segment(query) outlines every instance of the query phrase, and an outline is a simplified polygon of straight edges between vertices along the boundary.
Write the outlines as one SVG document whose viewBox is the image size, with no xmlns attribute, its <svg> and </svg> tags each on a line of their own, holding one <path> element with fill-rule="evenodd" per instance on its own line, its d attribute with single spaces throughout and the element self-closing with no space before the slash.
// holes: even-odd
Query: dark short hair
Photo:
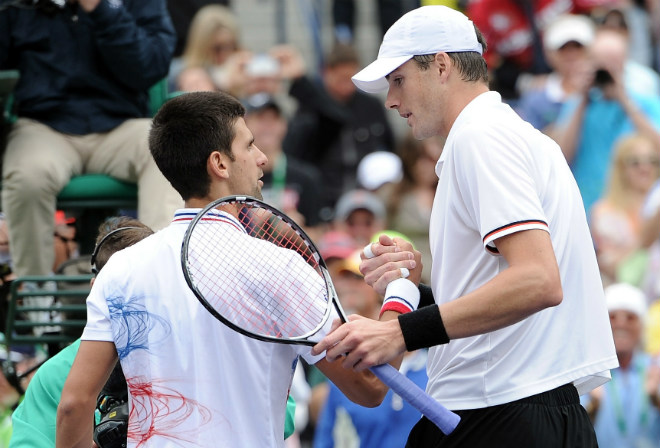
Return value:
<svg viewBox="0 0 660 448">
<path fill-rule="evenodd" d="M 155 116 L 149 136 L 149 149 L 159 169 L 185 201 L 192 197 L 203 197 L 208 194 L 210 186 L 210 177 L 207 171 L 207 161 L 210 154 L 215 151 L 220 151 L 234 160 L 231 148 L 235 135 L 234 125 L 237 119 L 245 115 L 245 109 L 237 99 L 227 93 L 219 92 L 193 92 L 180 95 L 167 101 Z"/>
<path fill-rule="evenodd" d="M 483 56 L 477 52 L 469 51 L 471 52 L 448 52 L 447 54 L 454 63 L 461 75 L 461 79 L 468 82 L 474 82 L 481 81 L 487 84 L 489 80 L 487 64 Z M 427 70 L 435 57 L 435 54 L 427 54 L 425 55 L 417 55 L 412 58 L 422 70 Z M 487 44 L 480 30 L 475 25 L 474 27 L 478 42 L 480 43 L 484 53 L 487 49 Z"/>
<path fill-rule="evenodd" d="M 122 216 L 110 217 L 99 226 L 97 238 L 92 260 L 93 266 L 97 273 L 103 268 L 111 256 L 116 252 L 132 245 L 154 233 L 152 229 L 138 220 L 130 217 Z"/>
</svg>

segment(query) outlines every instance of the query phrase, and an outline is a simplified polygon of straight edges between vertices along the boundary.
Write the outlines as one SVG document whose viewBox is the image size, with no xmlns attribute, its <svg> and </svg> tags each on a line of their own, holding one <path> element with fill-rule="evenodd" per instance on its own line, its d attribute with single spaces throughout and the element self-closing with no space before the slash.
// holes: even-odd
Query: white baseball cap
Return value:
<svg viewBox="0 0 660 448">
<path fill-rule="evenodd" d="M 616 283 L 605 288 L 605 295 L 608 311 L 622 310 L 630 312 L 638 316 L 643 322 L 647 313 L 647 300 L 643 291 L 632 285 L 624 283 Z"/>
<path fill-rule="evenodd" d="M 569 42 L 576 42 L 584 46 L 588 46 L 593 42 L 595 34 L 595 25 L 591 19 L 583 15 L 577 15 L 567 14 L 559 17 L 548 26 L 544 33 L 543 38 L 544 46 L 550 50 L 557 50 Z"/>
<path fill-rule="evenodd" d="M 386 76 L 416 55 L 435 54 L 439 52 L 476 52 L 483 55 L 483 49 L 477 38 L 473 23 L 462 13 L 454 9 L 440 5 L 430 5 L 415 9 L 405 14 L 394 23 L 385 34 L 376 60 L 352 77 L 354 84 L 365 92 L 374 93 L 388 89 Z"/>
<path fill-rule="evenodd" d="M 367 154 L 358 164 L 357 173 L 358 183 L 368 190 L 375 190 L 387 183 L 400 181 L 402 177 L 402 162 L 399 156 L 393 153 L 384 151 L 378 151 Z"/>
</svg>

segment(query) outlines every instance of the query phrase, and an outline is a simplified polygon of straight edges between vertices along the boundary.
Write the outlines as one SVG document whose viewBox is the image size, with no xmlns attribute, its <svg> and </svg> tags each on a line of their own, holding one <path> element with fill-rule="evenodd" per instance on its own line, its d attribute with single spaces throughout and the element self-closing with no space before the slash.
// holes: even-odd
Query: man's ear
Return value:
<svg viewBox="0 0 660 448">
<path fill-rule="evenodd" d="M 209 156 L 207 160 L 207 169 L 210 176 L 223 179 L 227 179 L 229 176 L 229 166 L 230 158 L 225 154 L 219 151 L 213 151 Z"/>
<path fill-rule="evenodd" d="M 445 79 L 448 75 L 450 70 L 453 66 L 452 62 L 450 58 L 446 52 L 440 52 L 435 54 L 435 58 L 433 62 L 433 66 L 436 71 L 441 78 Z"/>
</svg>

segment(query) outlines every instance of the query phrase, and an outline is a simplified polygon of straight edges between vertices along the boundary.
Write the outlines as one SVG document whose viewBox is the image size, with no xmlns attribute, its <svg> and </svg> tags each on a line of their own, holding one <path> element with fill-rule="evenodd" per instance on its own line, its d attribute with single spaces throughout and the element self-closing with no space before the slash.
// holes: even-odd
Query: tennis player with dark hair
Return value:
<svg viewBox="0 0 660 448">
<path fill-rule="evenodd" d="M 88 300 L 88 320 L 79 351 L 64 389 L 58 412 L 57 447 L 87 447 L 91 436 L 91 416 L 97 395 L 118 356 L 127 381 L 131 408 L 128 432 L 128 447 L 209 446 L 282 447 L 287 394 L 299 356 L 314 364 L 353 400 L 365 406 L 377 406 L 386 394 L 386 388 L 371 372 L 356 372 L 343 368 L 340 362 L 330 363 L 321 355 L 311 356 L 311 347 L 263 342 L 245 336 L 220 323 L 202 306 L 186 283 L 181 266 L 182 243 L 189 224 L 201 209 L 215 199 L 236 194 L 260 197 L 262 169 L 267 159 L 257 146 L 243 119 L 244 109 L 232 96 L 218 92 L 198 92 L 181 95 L 167 102 L 156 115 L 150 137 L 150 149 L 159 168 L 184 199 L 186 208 L 176 212 L 172 224 L 156 234 L 113 256 L 98 277 Z M 236 260 L 238 274 L 253 275 L 257 260 L 247 259 L 239 249 L 228 248 L 222 256 Z M 246 232 L 237 217 L 218 210 L 211 219 L 229 234 Z M 265 294 L 259 284 L 243 294 Z M 217 278 L 218 283 L 237 282 L 238 278 Z M 283 265 L 280 276 L 296 276 Z"/>
<path fill-rule="evenodd" d="M 480 32 L 464 14 L 443 6 L 426 6 L 407 13 L 385 34 L 377 59 L 352 78 L 358 87 L 369 92 L 388 90 L 385 107 L 399 111 L 418 140 L 437 135 L 446 140 L 436 168 L 439 179 L 430 222 L 430 245 L 432 253 L 431 289 L 422 288 L 421 308 L 392 318 L 393 310 L 382 315 L 383 322 L 358 318 L 336 328 L 312 352 L 318 354 L 326 350 L 327 360 L 342 359 L 342 364 L 357 371 L 398 358 L 403 352 L 430 346 L 427 392 L 462 418 L 455 431 L 446 437 L 424 417 L 411 432 L 407 447 L 596 447 L 594 430 L 578 396 L 608 381 L 617 361 L 594 250 L 578 188 L 558 145 L 518 117 L 496 92 L 489 91 L 487 66 L 482 54 L 486 46 Z M 395 267 L 411 268 L 413 248 L 385 237 L 365 248 L 361 269 L 367 281 L 382 293 L 386 283 L 400 275 Z M 408 277 L 419 283 L 421 272 L 419 264 Z"/>
</svg>

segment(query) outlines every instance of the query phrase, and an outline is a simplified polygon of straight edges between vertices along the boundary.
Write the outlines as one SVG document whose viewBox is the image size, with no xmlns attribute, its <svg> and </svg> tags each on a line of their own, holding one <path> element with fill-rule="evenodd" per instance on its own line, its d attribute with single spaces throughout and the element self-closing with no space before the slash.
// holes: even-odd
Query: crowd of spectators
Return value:
<svg viewBox="0 0 660 448">
<path fill-rule="evenodd" d="M 341 299 L 344 289 L 354 311 L 371 317 L 374 311 L 354 305 L 365 299 L 374 310 L 379 299 L 355 285 L 360 275 L 351 256 L 382 231 L 402 232 L 423 254 L 423 281 L 430 281 L 429 222 L 437 178 L 435 168 L 444 142 L 433 138 L 421 142 L 392 125 L 380 98 L 358 91 L 350 79 L 361 67 L 355 21 L 356 2 L 334 0 L 332 40 L 318 70 L 293 45 L 275 45 L 265 52 L 244 47 L 240 34 L 259 32 L 244 28 L 229 2 L 73 0 L 47 8 L 19 8 L 0 0 L 0 70 L 19 69 L 22 75 L 14 93 L 16 122 L 10 127 L 2 167 L 2 216 L 0 230 L 1 298 L 0 315 L 4 320 L 10 275 L 53 274 L 61 262 L 78 255 L 73 221 L 55 210 L 55 196 L 73 175 L 96 171 L 139 184 L 139 218 L 156 230 L 165 225 L 178 201 L 146 155 L 148 124 L 147 90 L 155 83 L 165 78 L 171 95 L 200 90 L 223 90 L 237 97 L 246 107 L 246 123 L 269 162 L 264 168 L 264 198 L 299 222 L 325 252 Z M 583 399 L 600 437 L 621 448 L 660 438 L 660 183 L 660 0 L 507 0 L 409 1 L 379 1 L 378 32 L 384 32 L 402 13 L 421 4 L 444 4 L 463 10 L 486 36 L 491 85 L 526 121 L 559 142 L 582 195 L 606 294 L 621 367 L 613 374 L 616 381 Z M 311 446 L 317 421 L 315 446 L 380 446 L 384 434 L 371 432 L 370 421 L 307 368 L 308 389 L 303 401 L 306 428 L 298 428 L 288 447 Z M 10 409 L 19 398 L 13 388 L 0 386 L 0 437 L 9 438 Z M 387 396 L 388 408 L 375 416 L 404 409 L 395 397 Z M 415 372 L 424 352 L 409 360 Z"/>
</svg>

